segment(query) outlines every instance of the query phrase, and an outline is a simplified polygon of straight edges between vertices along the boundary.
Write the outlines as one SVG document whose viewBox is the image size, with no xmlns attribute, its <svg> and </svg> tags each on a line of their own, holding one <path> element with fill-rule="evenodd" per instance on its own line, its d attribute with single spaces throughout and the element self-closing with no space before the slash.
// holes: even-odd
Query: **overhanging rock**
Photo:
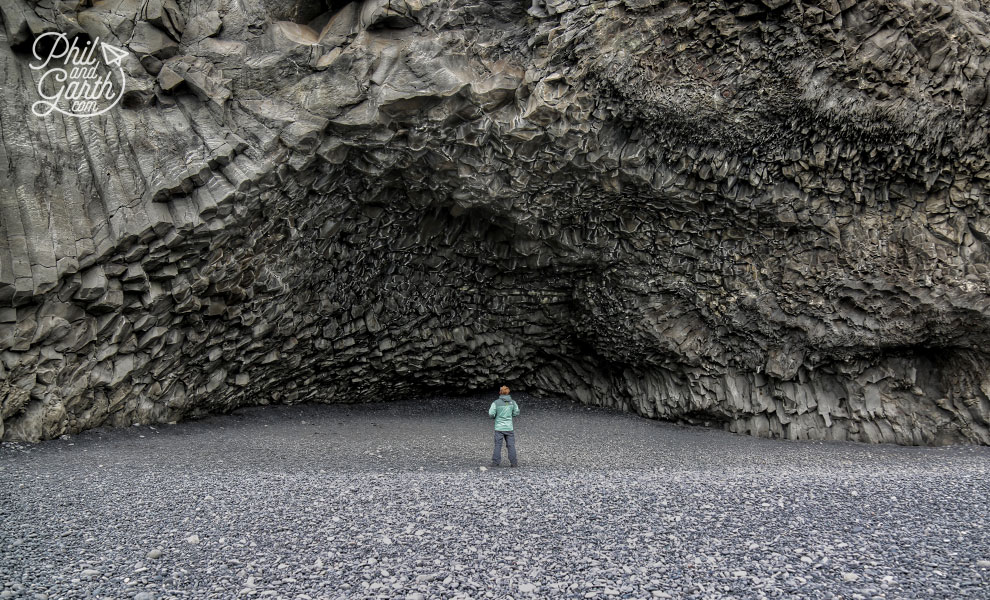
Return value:
<svg viewBox="0 0 990 600">
<path fill-rule="evenodd" d="M 0 1 L 4 25 L 0 49 L 0 429 L 5 440 L 38 440 L 105 424 L 165 421 L 262 402 L 386 400 L 433 389 L 488 389 L 502 382 L 660 418 L 721 425 L 733 431 L 794 439 L 842 439 L 910 444 L 990 443 L 988 132 L 989 17 L 977 2 L 845 1 L 684 3 L 641 0 L 270 2 L 171 1 L 36 4 Z M 48 31 L 102 39 L 131 53 L 122 63 L 128 92 L 119 106 L 97 117 L 33 116 L 39 74 L 29 68 L 31 41 Z"/>
</svg>

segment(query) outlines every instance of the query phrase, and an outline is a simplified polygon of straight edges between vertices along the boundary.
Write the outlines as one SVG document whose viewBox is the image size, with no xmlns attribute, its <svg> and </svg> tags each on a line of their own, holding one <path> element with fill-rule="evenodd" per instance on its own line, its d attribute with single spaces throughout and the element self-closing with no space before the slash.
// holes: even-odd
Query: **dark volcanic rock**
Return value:
<svg viewBox="0 0 990 600">
<path fill-rule="evenodd" d="M 1 2 L 0 82 L 0 426 L 5 440 L 47 438 L 103 424 L 163 421 L 249 404 L 394 399 L 428 388 L 484 389 L 500 382 L 656 417 L 714 424 L 755 435 L 927 444 L 960 441 L 990 443 L 990 338 L 988 166 L 990 17 L 976 0 L 748 2 L 375 0 L 353 3 L 176 1 L 34 2 Z M 97 117 L 32 116 L 39 74 L 29 68 L 32 41 L 49 30 L 104 40 L 130 52 L 123 62 L 128 91 L 120 105 Z"/>
</svg>

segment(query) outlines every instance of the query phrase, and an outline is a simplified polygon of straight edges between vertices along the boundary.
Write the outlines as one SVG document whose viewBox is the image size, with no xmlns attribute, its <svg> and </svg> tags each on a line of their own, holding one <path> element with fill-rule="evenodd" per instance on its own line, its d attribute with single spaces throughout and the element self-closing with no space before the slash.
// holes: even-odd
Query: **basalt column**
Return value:
<svg viewBox="0 0 990 600">
<path fill-rule="evenodd" d="M 798 439 L 841 439 L 909 444 L 990 443 L 989 127 L 990 15 L 977 0 L 788 0 L 685 2 L 650 0 L 397 0 L 333 1 L 107 0 L 102 2 L 0 1 L 0 431 L 4 440 L 38 440 L 101 425 L 168 421 L 258 403 L 381 401 L 434 391 L 492 390 L 501 383 L 657 418 L 718 425 L 739 433 Z M 33 115 L 44 70 L 33 68 L 39 36 L 54 34 L 119 49 L 120 103 L 95 116 Z"/>
</svg>

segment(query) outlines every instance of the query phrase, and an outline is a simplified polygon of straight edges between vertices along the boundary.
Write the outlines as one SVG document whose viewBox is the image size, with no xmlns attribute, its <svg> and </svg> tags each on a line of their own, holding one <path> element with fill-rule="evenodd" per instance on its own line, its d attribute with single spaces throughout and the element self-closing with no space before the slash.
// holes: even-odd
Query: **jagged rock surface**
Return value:
<svg viewBox="0 0 990 600">
<path fill-rule="evenodd" d="M 367 0 L 363 2 L 114 0 L 95 3 L 1 0 L 0 81 L 0 427 L 4 440 L 49 438 L 99 425 L 164 421 L 264 402 L 350 402 L 398 398 L 429 388 L 484 389 L 502 382 L 659 418 L 721 424 L 733 431 L 769 436 L 930 444 L 964 441 L 990 444 L 990 297 L 988 293 L 990 17 L 976 0 L 837 0 L 685 3 L 654 0 Z M 87 119 L 30 115 L 37 80 L 24 49 L 38 34 L 55 30 L 98 37 L 126 49 L 127 96 L 115 110 Z"/>
</svg>

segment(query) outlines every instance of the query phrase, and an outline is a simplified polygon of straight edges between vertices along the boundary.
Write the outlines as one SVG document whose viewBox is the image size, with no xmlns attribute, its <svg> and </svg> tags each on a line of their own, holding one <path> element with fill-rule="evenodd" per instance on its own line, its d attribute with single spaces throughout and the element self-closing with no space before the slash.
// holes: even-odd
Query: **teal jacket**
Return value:
<svg viewBox="0 0 990 600">
<path fill-rule="evenodd" d="M 520 415 L 520 410 L 516 402 L 513 401 L 510 395 L 500 395 L 498 399 L 492 403 L 489 412 L 489 416 L 495 418 L 495 431 L 513 431 L 513 417 Z"/>
</svg>

